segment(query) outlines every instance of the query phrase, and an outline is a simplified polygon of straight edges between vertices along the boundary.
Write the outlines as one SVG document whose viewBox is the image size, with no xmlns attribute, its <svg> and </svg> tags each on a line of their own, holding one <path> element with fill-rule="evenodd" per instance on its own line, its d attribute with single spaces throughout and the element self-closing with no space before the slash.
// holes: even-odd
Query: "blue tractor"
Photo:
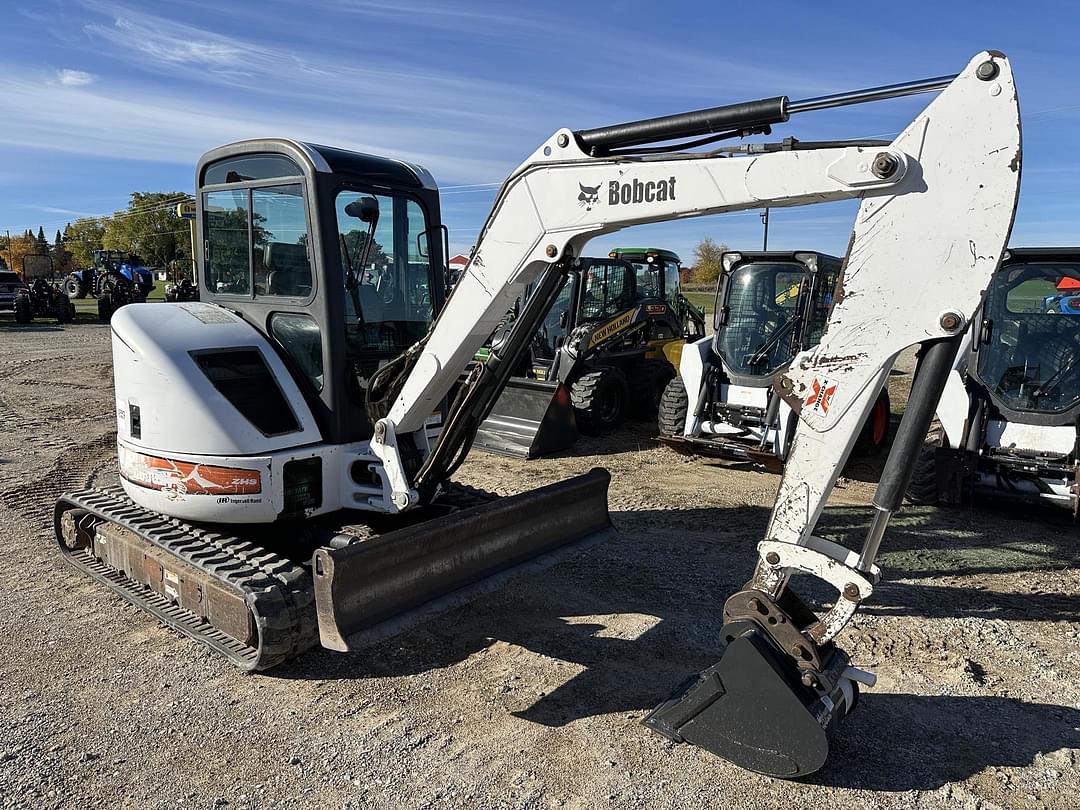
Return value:
<svg viewBox="0 0 1080 810">
<path fill-rule="evenodd" d="M 64 290 L 70 298 L 85 298 L 88 294 L 97 298 L 99 319 L 107 323 L 116 309 L 127 304 L 146 301 L 147 294 L 154 289 L 153 272 L 143 265 L 139 257 L 135 254 L 117 250 L 94 250 L 94 267 L 72 272 L 64 281 Z"/>
</svg>

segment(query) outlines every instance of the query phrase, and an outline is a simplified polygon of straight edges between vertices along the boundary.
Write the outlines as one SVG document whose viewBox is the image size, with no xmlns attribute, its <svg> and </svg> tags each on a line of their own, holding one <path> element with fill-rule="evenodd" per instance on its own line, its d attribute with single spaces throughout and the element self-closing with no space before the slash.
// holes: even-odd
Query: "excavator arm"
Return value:
<svg viewBox="0 0 1080 810">
<path fill-rule="evenodd" d="M 874 561 L 889 517 L 899 506 L 917 453 L 961 339 L 1008 241 L 1019 191 L 1021 145 L 1018 103 L 1009 63 L 1000 52 L 982 52 L 958 76 L 804 103 L 800 109 L 816 109 L 935 89 L 945 89 L 887 146 L 845 143 L 768 151 L 736 158 L 706 153 L 627 155 L 635 144 L 711 131 L 756 132 L 800 106 L 776 99 L 717 114 L 711 111 L 585 132 L 559 130 L 506 180 L 459 286 L 424 343 L 413 350 L 388 413 L 377 424 L 373 450 L 382 459 L 393 487 L 392 511 L 419 504 L 462 451 L 560 287 L 565 269 L 591 238 L 634 225 L 762 207 L 798 206 L 854 198 L 862 199 L 825 334 L 819 345 L 798 355 L 776 382 L 777 391 L 799 415 L 799 424 L 753 576 L 724 606 L 724 658 L 646 718 L 646 725 L 674 740 L 692 742 L 751 770 L 792 778 L 818 770 L 828 755 L 828 734 L 854 706 L 859 684 L 872 685 L 874 676 L 854 668 L 834 640 L 881 577 Z M 851 551 L 812 532 L 870 409 L 899 352 L 917 343 L 923 348 L 910 399 L 874 500 L 875 515 L 861 551 Z M 419 474 L 410 478 L 400 460 L 397 442 L 416 431 L 517 297 L 538 277 L 539 287 L 509 337 L 471 378 Z M 837 602 L 819 618 L 788 586 L 795 574 L 815 576 L 837 588 Z"/>
</svg>

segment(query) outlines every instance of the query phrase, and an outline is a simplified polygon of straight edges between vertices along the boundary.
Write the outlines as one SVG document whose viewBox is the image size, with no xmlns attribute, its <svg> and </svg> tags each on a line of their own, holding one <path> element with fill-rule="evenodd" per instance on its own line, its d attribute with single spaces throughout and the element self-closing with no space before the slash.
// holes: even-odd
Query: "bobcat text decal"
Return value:
<svg viewBox="0 0 1080 810">
<path fill-rule="evenodd" d="M 634 180 L 623 182 L 616 180 L 608 181 L 606 198 L 609 205 L 626 205 L 676 200 L 676 176 L 671 176 L 667 180 L 649 181 Z M 587 186 L 579 182 L 578 205 L 590 210 L 601 201 L 602 182 L 594 186 Z"/>
<path fill-rule="evenodd" d="M 648 202 L 674 200 L 676 196 L 675 192 L 676 178 L 672 175 L 667 181 L 652 181 L 642 182 L 636 179 L 628 183 L 622 183 L 618 181 L 610 181 L 608 185 L 608 201 L 610 205 L 622 205 Z"/>
</svg>

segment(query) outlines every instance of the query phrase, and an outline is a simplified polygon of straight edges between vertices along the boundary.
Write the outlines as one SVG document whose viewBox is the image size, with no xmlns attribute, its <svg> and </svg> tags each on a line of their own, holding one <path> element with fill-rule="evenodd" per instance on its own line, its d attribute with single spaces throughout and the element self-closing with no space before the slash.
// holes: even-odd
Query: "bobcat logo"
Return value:
<svg viewBox="0 0 1080 810">
<path fill-rule="evenodd" d="M 599 191 L 600 185 L 593 187 L 589 187 L 579 183 L 580 192 L 578 196 L 578 201 L 579 207 L 585 207 L 587 211 L 592 209 L 592 205 L 599 203 Z"/>
</svg>

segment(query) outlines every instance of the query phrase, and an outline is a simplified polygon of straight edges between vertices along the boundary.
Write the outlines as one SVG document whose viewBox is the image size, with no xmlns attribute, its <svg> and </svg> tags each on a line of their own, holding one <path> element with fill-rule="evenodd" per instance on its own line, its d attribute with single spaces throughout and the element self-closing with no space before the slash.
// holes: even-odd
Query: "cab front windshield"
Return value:
<svg viewBox="0 0 1080 810">
<path fill-rule="evenodd" d="M 805 266 L 797 263 L 753 263 L 736 268 L 726 283 L 725 320 L 716 333 L 714 346 L 733 374 L 751 376 L 767 376 L 787 364 L 798 350 L 801 316 L 800 297 L 808 282 Z"/>
<path fill-rule="evenodd" d="M 984 326 L 978 350 L 978 375 L 1003 406 L 1012 410 L 1051 413 L 1067 410 L 1080 400 L 1080 264 L 1045 262 L 1006 265 L 995 277 L 986 298 Z"/>
<path fill-rule="evenodd" d="M 377 362 L 378 358 L 395 357 L 426 334 L 433 319 L 432 270 L 427 242 L 428 227 L 423 209 L 417 202 L 406 197 L 364 193 L 350 190 L 337 194 L 336 207 L 345 294 L 345 327 L 347 352 L 351 359 Z M 376 224 L 368 245 L 372 218 Z M 360 212 L 366 212 L 367 220 L 361 218 Z"/>
</svg>

